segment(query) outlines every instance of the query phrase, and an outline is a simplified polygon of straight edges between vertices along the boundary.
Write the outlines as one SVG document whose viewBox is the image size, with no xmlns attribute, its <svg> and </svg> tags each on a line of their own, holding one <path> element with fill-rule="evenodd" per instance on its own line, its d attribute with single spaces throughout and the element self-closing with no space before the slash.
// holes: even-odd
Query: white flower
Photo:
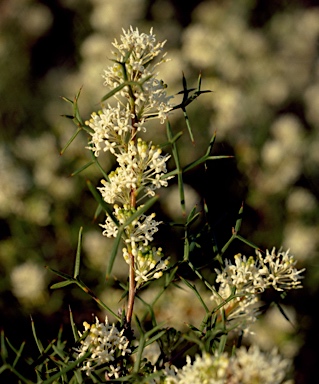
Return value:
<svg viewBox="0 0 319 384">
<path fill-rule="evenodd" d="M 188 355 L 186 359 L 186 364 L 180 369 L 176 369 L 173 365 L 170 371 L 167 369 L 163 370 L 163 375 L 160 382 L 167 384 L 263 384 L 282 384 L 288 372 L 291 365 L 291 361 L 283 358 L 274 350 L 269 353 L 264 353 L 255 346 L 251 346 L 248 350 L 244 347 L 237 349 L 234 355 L 230 356 L 226 353 L 220 354 L 216 352 L 213 356 L 207 353 L 203 353 L 202 356 L 196 355 L 193 363 Z"/>
<path fill-rule="evenodd" d="M 134 243 L 130 251 L 134 256 L 135 279 L 137 288 L 141 286 L 144 283 L 152 279 L 159 279 L 163 274 L 163 270 L 167 269 L 168 263 L 168 259 L 164 259 L 164 256 L 162 252 L 162 248 L 150 247 L 151 246 L 138 245 L 138 246 Z M 123 248 L 123 256 L 125 260 L 129 265 L 130 262 L 130 254 L 127 248 Z"/>
<path fill-rule="evenodd" d="M 306 270 L 304 269 L 298 270 L 294 267 L 297 262 L 292 255 L 289 255 L 289 249 L 285 252 L 279 251 L 277 254 L 275 248 L 273 248 L 271 253 L 266 249 L 266 257 L 262 256 L 261 252 L 257 251 L 257 255 L 259 259 L 261 267 L 261 272 L 263 276 L 266 286 L 272 286 L 275 290 L 280 291 L 289 290 L 291 289 L 302 288 L 301 281 L 300 281 L 303 277 L 299 275 Z"/>
<path fill-rule="evenodd" d="M 127 134 L 133 131 L 136 127 L 132 127 L 132 118 L 135 116 L 130 112 L 128 104 L 125 109 L 118 104 L 115 108 L 109 105 L 97 114 L 95 112 L 91 114 L 91 119 L 85 123 L 92 129 L 92 140 L 88 142 L 91 145 L 87 148 L 93 151 L 97 158 L 102 149 L 104 152 L 109 151 L 114 154 L 116 148 L 124 148 Z M 142 130 L 141 125 L 137 130 Z"/>
<path fill-rule="evenodd" d="M 113 204 L 117 202 L 123 205 L 129 205 L 131 200 L 131 192 L 136 190 L 142 195 L 138 198 L 141 199 L 147 195 L 153 196 L 155 190 L 168 185 L 167 180 L 172 177 L 164 177 L 167 171 L 166 164 L 171 155 L 161 155 L 161 150 L 151 143 L 147 143 L 139 138 L 136 146 L 133 141 L 129 141 L 128 147 L 115 154 L 119 166 L 112 172 L 108 175 L 109 181 L 102 180 L 103 187 L 98 187 L 104 200 L 108 203 Z"/>
<path fill-rule="evenodd" d="M 225 267 L 221 272 L 216 268 L 217 276 L 216 282 L 221 284 L 222 287 L 228 285 L 236 287 L 236 293 L 246 292 L 247 293 L 257 293 L 262 292 L 267 288 L 272 287 L 278 291 L 282 291 L 286 289 L 301 288 L 301 282 L 302 276 L 299 275 L 306 270 L 304 269 L 298 270 L 294 267 L 297 262 L 292 255 L 289 255 L 289 249 L 285 252 L 279 251 L 277 254 L 274 247 L 272 251 L 266 250 L 265 258 L 260 251 L 256 251 L 257 257 L 256 261 L 252 256 L 248 258 L 239 254 L 235 256 L 235 265 L 230 261 L 226 259 L 225 263 Z"/>
<path fill-rule="evenodd" d="M 130 224 L 125 227 L 124 232 L 125 232 L 124 239 L 126 244 L 132 246 L 137 243 L 140 243 L 145 246 L 150 242 L 153 241 L 153 236 L 158 230 L 158 225 L 162 223 L 154 220 L 155 212 L 147 216 L 147 215 L 142 214 Z M 124 224 L 137 210 L 126 205 L 122 208 L 115 204 L 114 207 L 114 215 L 118 220 L 120 225 Z M 107 237 L 116 237 L 118 232 L 118 228 L 111 218 L 107 216 L 105 223 L 100 225 L 104 229 L 103 234 Z M 138 206 L 138 210 L 142 209 L 143 205 Z"/>
<path fill-rule="evenodd" d="M 150 279 L 157 279 L 161 277 L 168 264 L 168 259 L 165 259 L 161 248 L 150 247 L 149 243 L 153 241 L 153 236 L 158 230 L 158 225 L 162 223 L 155 220 L 155 213 L 148 215 L 142 214 L 125 227 L 123 237 L 126 247 L 122 249 L 124 260 L 130 265 L 132 255 L 134 260 L 135 279 L 138 287 Z M 128 205 L 120 207 L 115 203 L 113 215 L 118 219 L 120 225 L 122 225 L 137 211 L 133 208 Z M 110 238 L 118 236 L 118 228 L 111 218 L 107 217 L 104 224 L 99 224 L 104 230 L 103 235 Z M 140 205 L 137 210 L 140 210 L 144 205 Z"/>
<path fill-rule="evenodd" d="M 158 117 L 163 124 L 167 114 L 173 108 L 169 101 L 172 97 L 166 95 L 166 85 L 160 80 L 156 79 L 155 68 L 161 63 L 166 62 L 165 53 L 158 62 L 151 66 L 152 61 L 161 53 L 165 42 L 157 42 L 154 34 L 151 29 L 149 34 L 141 33 L 131 27 L 127 32 L 123 28 L 123 33 L 120 44 L 116 39 L 113 44 L 116 49 L 113 53 L 117 62 L 112 66 L 107 68 L 104 72 L 105 85 L 113 89 L 127 81 L 131 82 L 130 87 L 126 86 L 121 90 L 120 94 L 125 100 L 133 98 L 135 115 L 137 121 L 151 117 Z M 125 69 L 119 62 L 124 63 L 125 60 Z"/>
<path fill-rule="evenodd" d="M 221 271 L 214 269 L 217 273 L 216 283 L 220 283 L 222 287 L 229 285 L 236 287 L 236 292 L 255 293 L 259 291 L 263 291 L 265 287 L 265 283 L 261 275 L 258 260 L 256 261 L 252 256 L 247 259 L 246 256 L 242 256 L 241 254 L 237 254 L 234 258 L 235 264 L 232 264 L 232 262 L 226 259 L 225 262 L 225 268 Z"/>
<path fill-rule="evenodd" d="M 253 345 L 247 350 L 244 346 L 236 350 L 236 355 L 231 359 L 229 367 L 229 374 L 230 378 L 229 383 L 234 384 L 249 384 L 253 383 L 260 384 L 282 384 L 291 364 L 290 360 L 282 358 L 278 353 L 276 349 L 274 349 L 269 353 L 263 353 L 258 347 Z"/>
<path fill-rule="evenodd" d="M 198 355 L 195 356 L 195 360 L 192 362 L 189 356 L 186 357 L 186 363 L 181 369 L 177 369 L 172 365 L 170 370 L 166 367 L 163 371 L 163 383 L 168 384 L 226 384 L 226 377 L 229 364 L 229 358 L 226 353 L 211 355 L 204 352 L 202 356 Z"/>
<path fill-rule="evenodd" d="M 96 316 L 96 323 L 91 325 L 86 322 L 83 323 L 85 330 L 83 334 L 79 332 L 80 338 L 88 331 L 89 331 L 87 335 L 81 342 L 81 347 L 76 350 L 78 353 L 77 359 L 81 357 L 89 350 L 91 354 L 89 358 L 83 362 L 82 370 L 86 371 L 87 376 L 94 370 L 100 367 L 100 365 L 113 362 L 117 358 L 131 353 L 131 349 L 128 348 L 129 340 L 123 335 L 124 329 L 119 331 L 114 324 L 109 325 L 107 315 L 105 319 L 105 324 L 100 323 L 98 318 Z M 118 377 L 118 368 L 111 364 L 109 364 L 106 368 L 108 372 L 106 375 Z"/>
<path fill-rule="evenodd" d="M 122 44 L 118 43 L 117 39 L 113 42 L 113 46 L 117 49 L 118 52 L 112 52 L 116 57 L 117 55 L 119 61 L 121 61 L 130 53 L 129 62 L 134 68 L 135 71 L 139 70 L 143 70 L 143 67 L 147 66 L 153 59 L 161 53 L 166 41 L 162 42 L 157 42 L 156 40 L 155 33 L 154 35 L 152 27 L 149 34 L 139 32 L 138 27 L 134 30 L 132 26 L 130 26 L 130 30 L 126 31 L 122 28 L 123 34 L 121 37 Z"/>
<path fill-rule="evenodd" d="M 215 303 L 215 307 L 220 306 L 217 321 L 230 330 L 238 331 L 242 331 L 246 334 L 250 332 L 250 327 L 257 319 L 260 312 L 259 295 L 249 293 L 239 292 L 238 295 L 229 300 L 229 299 L 233 292 L 232 291 L 233 286 L 227 285 L 220 286 L 218 292 L 213 292 L 213 293 L 210 299 Z M 223 324 L 224 321 L 227 323 Z M 225 314 L 225 320 L 224 319 Z"/>
<path fill-rule="evenodd" d="M 300 275 L 305 269 L 298 270 L 294 267 L 296 263 L 295 259 L 289 255 L 289 251 L 276 253 L 275 248 L 270 252 L 266 250 L 266 257 L 263 256 L 260 251 L 256 251 L 257 257 L 256 261 L 251 255 L 248 259 L 240 254 L 234 256 L 235 264 L 226 259 L 224 268 L 222 271 L 215 269 L 217 274 L 216 283 L 219 283 L 219 289 L 211 295 L 211 299 L 215 302 L 216 306 L 221 305 L 220 311 L 224 311 L 228 327 L 243 330 L 248 333 L 249 327 L 256 319 L 259 312 L 259 294 L 266 289 L 271 287 L 278 291 L 288 290 L 301 287 Z M 233 292 L 236 296 L 228 300 Z M 225 299 L 228 302 L 224 303 Z"/>
</svg>

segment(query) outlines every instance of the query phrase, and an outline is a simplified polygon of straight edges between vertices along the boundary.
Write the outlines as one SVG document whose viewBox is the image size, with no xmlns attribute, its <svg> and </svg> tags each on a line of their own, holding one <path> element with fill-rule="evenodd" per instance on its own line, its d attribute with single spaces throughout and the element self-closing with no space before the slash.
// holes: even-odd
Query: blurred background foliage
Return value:
<svg viewBox="0 0 319 384">
<path fill-rule="evenodd" d="M 286 297 L 285 309 L 294 323 L 295 329 L 272 309 L 257 327 L 261 347 L 270 348 L 275 344 L 287 355 L 295 358 L 296 383 L 311 382 L 317 371 L 319 331 L 316 307 L 319 297 L 319 205 L 319 8 L 314 0 L 256 0 L 220 1 L 140 0 L 0 0 L 0 258 L 1 326 L 13 342 L 31 338 L 30 313 L 46 339 L 54 338 L 61 324 L 68 324 L 68 308 L 70 304 L 78 324 L 100 310 L 91 299 L 73 287 L 51 292 L 48 287 L 59 280 L 45 269 L 45 265 L 72 274 L 79 228 L 84 225 L 82 278 L 96 293 L 116 310 L 122 291 L 104 286 L 108 252 L 112 244 L 102 236 L 98 224 L 104 218 L 92 219 L 97 205 L 85 185 L 88 177 L 96 186 L 101 178 L 98 169 L 91 167 L 73 178 L 69 175 L 90 160 L 90 152 L 84 149 L 88 138 L 80 134 L 61 157 L 59 153 L 75 130 L 71 122 L 60 116 L 72 112 L 60 96 L 71 98 L 82 88 L 79 104 L 83 119 L 87 119 L 92 111 L 99 109 L 99 101 L 106 92 L 101 76 L 110 56 L 111 42 L 131 25 L 147 33 L 152 26 L 159 40 L 167 40 L 166 48 L 172 61 L 162 66 L 160 75 L 168 85 L 168 94 L 175 94 L 182 89 L 182 72 L 187 79 L 189 87 L 196 87 L 198 73 L 202 73 L 203 88 L 213 92 L 202 96 L 187 108 L 195 137 L 194 145 L 190 143 L 182 115 L 176 111 L 170 118 L 174 131 L 185 131 L 179 145 L 182 162 L 186 164 L 203 154 L 215 131 L 217 135 L 213 155 L 233 155 L 234 159 L 216 161 L 185 175 L 187 209 L 197 205 L 200 211 L 205 200 L 209 210 L 203 222 L 209 221 L 220 247 L 229 237 L 239 207 L 244 200 L 244 217 L 241 234 L 262 248 L 289 248 L 299 262 L 298 268 L 307 267 L 304 289 Z M 184 321 L 196 323 L 200 309 L 190 305 L 184 290 L 157 307 L 159 319 L 172 319 L 177 328 L 181 328 Z M 182 219 L 176 208 L 179 199 L 175 185 L 162 192 L 157 214 L 167 223 Z M 156 238 L 173 260 L 181 255 L 182 250 L 169 226 L 163 226 L 163 235 Z M 155 126 L 148 130 L 147 137 L 157 144 L 165 141 L 165 126 Z M 211 244 L 204 236 L 198 258 L 209 255 Z M 237 243 L 229 249 L 229 255 L 241 252 L 248 254 L 253 251 Z M 120 261 L 115 264 L 114 274 L 125 280 L 126 268 Z M 106 168 L 111 170 L 110 160 L 104 159 Z"/>
</svg>

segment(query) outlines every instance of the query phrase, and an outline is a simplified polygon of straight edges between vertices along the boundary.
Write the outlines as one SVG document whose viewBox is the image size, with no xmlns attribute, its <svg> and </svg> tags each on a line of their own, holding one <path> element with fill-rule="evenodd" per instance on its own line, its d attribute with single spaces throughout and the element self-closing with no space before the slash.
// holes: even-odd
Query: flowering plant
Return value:
<svg viewBox="0 0 319 384">
<path fill-rule="evenodd" d="M 167 61 L 163 49 L 165 42 L 158 42 L 152 30 L 147 34 L 131 27 L 121 35 L 121 42 L 114 41 L 113 64 L 103 72 L 104 84 L 110 91 L 103 97 L 101 111 L 93 112 L 88 122 L 82 119 L 78 106 L 79 92 L 73 100 L 65 98 L 73 107 L 73 115 L 67 116 L 79 127 L 62 151 L 63 153 L 80 131 L 85 131 L 89 138 L 87 148 L 91 153 L 93 159 L 79 171 L 95 164 L 102 173 L 101 185 L 95 188 L 89 180 L 87 184 L 98 204 L 96 218 L 103 210 L 106 216 L 101 225 L 101 235 L 114 239 L 114 245 L 108 259 L 107 279 L 111 277 L 116 257 L 122 257 L 127 265 L 127 281 L 120 282 L 126 304 L 115 311 L 95 295 L 80 278 L 82 227 L 79 232 L 79 239 L 73 276 L 48 268 L 64 280 L 51 286 L 55 289 L 74 284 L 90 295 L 107 313 L 103 324 L 96 315 L 94 323 L 84 322 L 84 332 L 78 331 L 71 311 L 70 316 L 74 339 L 74 344 L 63 343 L 61 333 L 57 340 L 44 347 L 37 337 L 34 325 L 33 330 L 41 356 L 28 364 L 36 370 L 31 382 L 15 368 L 23 350 L 8 346 L 17 354 L 14 363 L 9 362 L 3 337 L 2 344 L 3 371 L 10 368 L 23 382 L 60 383 L 104 382 L 157 383 L 273 383 L 283 383 L 291 373 L 291 362 L 275 350 L 265 353 L 255 344 L 246 349 L 244 338 L 251 333 L 252 325 L 263 312 L 262 295 L 268 289 L 284 294 L 291 289 L 301 288 L 302 269 L 298 270 L 293 256 L 287 251 L 273 249 L 264 252 L 239 234 L 243 205 L 240 209 L 229 240 L 221 248 L 213 241 L 210 255 L 205 255 L 209 273 L 207 277 L 194 263 L 191 252 L 200 246 L 197 239 L 206 231 L 214 238 L 208 222 L 194 229 L 194 223 L 199 220 L 201 215 L 196 206 L 186 214 L 184 174 L 211 161 L 230 157 L 211 155 L 216 135 L 211 139 L 205 155 L 182 167 L 177 144 L 182 132 L 174 134 L 169 118 L 173 111 L 182 110 L 190 137 L 193 142 L 193 133 L 185 107 L 202 94 L 210 92 L 201 88 L 201 75 L 197 87 L 189 89 L 183 75 L 182 102 L 173 105 L 173 97 L 167 96 L 165 83 L 159 78 L 158 67 Z M 176 260 L 167 256 L 164 247 L 155 245 L 155 236 L 164 221 L 157 221 L 154 207 L 160 196 L 161 189 L 167 187 L 176 178 L 184 221 L 173 225 L 182 227 L 184 251 L 182 257 Z M 170 287 L 186 287 L 198 300 L 205 314 L 194 324 L 188 324 L 188 331 L 183 332 L 157 321 L 155 307 L 158 300 Z M 150 120 L 161 125 L 166 124 L 167 142 L 160 146 L 142 137 L 149 129 Z M 238 254 L 232 259 L 225 257 L 226 252 L 235 239 L 254 249 L 256 255 L 248 257 Z M 115 168 L 107 173 L 98 159 L 102 156 L 111 156 Z M 155 298 L 148 303 L 141 294 L 154 286 L 158 291 Z M 144 311 L 141 315 L 134 309 L 137 300 L 143 303 Z M 182 271 L 185 266 L 192 272 L 192 279 Z M 204 286 L 209 293 L 206 298 L 198 286 Z M 116 323 L 109 324 L 109 316 L 113 316 Z M 207 214 L 209 208 L 204 201 L 203 208 Z"/>
</svg>

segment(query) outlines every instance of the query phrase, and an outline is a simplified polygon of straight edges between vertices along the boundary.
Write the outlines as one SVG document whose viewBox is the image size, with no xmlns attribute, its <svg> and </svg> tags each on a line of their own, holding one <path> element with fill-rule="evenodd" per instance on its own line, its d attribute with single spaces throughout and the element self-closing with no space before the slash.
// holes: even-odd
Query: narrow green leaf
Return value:
<svg viewBox="0 0 319 384">
<path fill-rule="evenodd" d="M 182 276 L 180 277 L 186 286 L 187 286 L 193 291 L 207 313 L 209 312 L 209 310 L 202 298 L 197 289 L 195 285 L 192 284 L 185 279 Z"/>
<path fill-rule="evenodd" d="M 73 281 L 68 280 L 67 281 L 63 281 L 58 283 L 56 283 L 50 286 L 50 289 L 56 289 L 63 288 L 63 287 L 76 283 L 72 280 Z"/>
<path fill-rule="evenodd" d="M 5 362 L 7 357 L 8 357 L 8 352 L 6 346 L 4 332 L 5 331 L 1 330 L 1 349 L 0 351 L 1 357 L 3 361 L 4 362 Z"/>
<path fill-rule="evenodd" d="M 12 365 L 14 367 L 15 367 L 19 360 L 22 355 L 22 352 L 24 348 L 25 344 L 25 342 L 22 342 L 22 343 L 18 351 L 17 350 L 17 354 L 16 357 Z"/>
<path fill-rule="evenodd" d="M 113 245 L 108 264 L 106 275 L 106 279 L 108 279 L 112 272 L 113 267 L 115 259 L 117 255 L 119 246 L 122 238 L 123 233 L 123 229 L 121 226 L 118 230 L 118 232 L 114 242 Z"/>
<path fill-rule="evenodd" d="M 156 325 L 156 321 L 155 314 L 153 309 L 153 305 L 154 303 L 149 304 L 142 298 L 138 295 L 135 296 L 135 297 L 142 302 L 147 309 L 146 310 L 144 314 L 141 319 L 142 323 L 146 318 L 149 315 L 151 319 L 151 323 L 155 326 Z"/>
<path fill-rule="evenodd" d="M 183 172 L 185 173 L 196 167 L 201 164 L 211 160 L 216 160 L 233 158 L 234 156 L 223 155 L 219 156 L 209 156 L 205 155 L 200 158 L 194 161 L 183 168 Z"/>
<path fill-rule="evenodd" d="M 69 275 L 62 272 L 56 270 L 48 266 L 45 267 L 50 270 L 52 272 L 66 280 L 69 280 L 74 281 L 74 279 Z"/>
<path fill-rule="evenodd" d="M 198 78 L 197 91 L 200 92 L 201 88 L 201 82 L 202 76 L 201 78 L 201 73 L 200 71 Z"/>
<path fill-rule="evenodd" d="M 123 88 L 127 85 L 125 81 L 124 83 L 121 84 L 115 88 L 111 91 L 106 94 L 106 95 L 102 97 L 101 102 L 102 102 L 110 98 L 120 91 Z"/>
<path fill-rule="evenodd" d="M 167 173 L 161 177 L 161 179 L 165 179 L 164 180 L 169 177 L 174 176 L 176 176 L 179 172 L 177 169 L 176 167 L 176 169 Z"/>
<path fill-rule="evenodd" d="M 210 291 L 215 292 L 216 292 L 215 288 L 206 280 L 194 266 L 189 259 L 187 262 L 189 266 L 192 270 L 198 277 L 206 286 Z"/>
<path fill-rule="evenodd" d="M 207 157 L 211 152 L 216 139 L 217 134 L 215 130 L 214 133 L 211 139 L 210 140 L 208 148 L 206 153 Z"/>
<path fill-rule="evenodd" d="M 135 316 L 135 320 L 138 330 L 138 331 L 142 337 L 143 335 L 144 339 L 146 337 L 145 332 L 145 331 L 142 326 L 142 324 L 138 316 L 136 314 Z"/>
<path fill-rule="evenodd" d="M 157 340 L 167 333 L 167 331 L 168 330 L 164 329 L 148 340 L 146 341 L 145 346 L 146 348 L 149 344 L 150 345 Z"/>
<path fill-rule="evenodd" d="M 196 205 L 189 214 L 187 218 L 186 225 L 188 228 L 194 221 L 198 220 L 197 219 L 200 215 L 199 211 L 198 213 L 197 211 L 196 213 L 197 207 Z"/>
<path fill-rule="evenodd" d="M 238 220 L 237 218 L 235 226 L 234 230 L 235 228 L 235 231 L 236 235 L 239 231 L 242 223 L 243 215 L 243 204 L 242 204 L 238 213 Z"/>
<path fill-rule="evenodd" d="M 167 135 L 168 139 L 172 146 L 172 151 L 174 159 L 176 165 L 178 181 L 178 186 L 180 198 L 180 202 L 182 211 L 182 214 L 185 215 L 186 213 L 186 207 L 184 189 L 183 179 L 182 174 L 183 172 L 180 163 L 179 156 L 176 144 L 175 142 L 172 142 L 173 134 L 169 121 L 168 120 L 166 125 L 167 131 Z"/>
<path fill-rule="evenodd" d="M 33 335 L 39 351 L 42 354 L 44 350 L 44 349 L 41 342 L 38 338 L 36 332 L 34 322 L 32 316 L 30 316 L 31 318 L 31 323 Z"/>
<path fill-rule="evenodd" d="M 280 303 L 276 301 L 274 304 L 277 306 L 280 312 L 286 320 L 290 323 L 293 328 L 295 328 L 295 326 L 291 320 L 290 320 L 288 316 L 285 312 L 283 308 L 280 304 Z"/>
<path fill-rule="evenodd" d="M 95 220 L 93 221 L 96 221 L 98 217 L 101 213 L 103 211 L 103 207 L 102 209 L 101 205 L 98 204 L 96 209 L 94 213 L 93 219 Z"/>
<path fill-rule="evenodd" d="M 60 156 L 61 154 L 62 156 L 65 151 L 70 145 L 74 140 L 79 133 L 82 129 L 79 127 L 78 127 L 74 134 L 71 137 L 66 144 L 62 149 L 60 152 Z"/>
<path fill-rule="evenodd" d="M 74 105 L 74 114 L 75 120 L 77 120 L 80 124 L 82 126 L 84 125 L 83 121 L 79 112 L 78 103 L 78 99 L 79 101 L 80 94 L 82 90 L 82 87 L 81 87 L 75 97 L 74 100 L 73 107 Z"/>
<path fill-rule="evenodd" d="M 184 244 L 184 248 L 183 261 L 187 262 L 189 261 L 190 247 L 189 241 L 188 238 L 187 228 L 185 229 Z"/>
<path fill-rule="evenodd" d="M 80 265 L 81 250 L 82 236 L 83 228 L 81 225 L 78 236 L 78 240 L 76 256 L 74 271 L 74 273 L 73 277 L 75 278 L 79 275 Z"/>
<path fill-rule="evenodd" d="M 145 333 L 144 332 L 139 321 L 137 317 L 135 317 L 135 319 L 139 328 L 140 328 L 141 336 L 139 341 L 139 345 L 137 349 L 137 353 L 133 372 L 139 372 L 142 359 L 143 352 L 146 346 L 150 344 L 155 340 L 163 336 L 166 332 L 166 330 L 159 332 L 159 337 L 154 336 L 154 340 L 150 339 L 151 336 L 156 332 L 163 327 L 164 323 L 159 324 L 155 327 L 149 331 Z"/>
<path fill-rule="evenodd" d="M 220 156 L 209 156 L 208 155 L 207 160 L 213 160 L 228 159 L 234 158 L 234 156 L 232 155 L 222 155 Z"/>
<path fill-rule="evenodd" d="M 62 96 L 61 98 L 63 98 L 61 99 L 73 105 L 74 102 L 72 102 L 74 101 L 66 97 Z"/>
<path fill-rule="evenodd" d="M 68 115 L 62 114 L 61 117 L 64 117 L 68 119 L 73 120 L 74 118 L 74 116 L 72 115 Z"/>
<path fill-rule="evenodd" d="M 120 318 L 116 313 L 97 297 L 91 289 L 83 283 L 79 277 L 77 277 L 77 278 L 75 281 L 78 286 L 86 293 L 90 295 L 101 307 L 108 311 L 109 311 L 119 322 Z"/>
<path fill-rule="evenodd" d="M 136 357 L 135 359 L 133 372 L 138 373 L 140 369 L 141 362 L 143 353 L 145 346 L 145 338 L 142 333 L 142 336 L 140 337 L 139 344 L 137 351 Z"/>
<path fill-rule="evenodd" d="M 108 176 L 106 172 L 105 172 L 103 168 L 100 164 L 97 157 L 94 155 L 93 151 L 89 151 L 91 152 L 92 162 L 94 162 L 102 174 L 105 180 L 109 182 L 110 181 Z"/>
<path fill-rule="evenodd" d="M 183 134 L 183 132 L 181 131 L 179 132 L 174 136 L 170 139 L 170 141 L 164 143 L 159 146 L 160 148 L 164 148 L 171 144 L 176 142 Z"/>
<path fill-rule="evenodd" d="M 71 362 L 69 362 L 65 368 L 59 371 L 59 372 L 52 376 L 48 379 L 42 382 L 42 384 L 50 384 L 52 383 L 68 372 L 74 369 L 81 363 L 84 361 L 90 356 L 91 352 L 89 351 L 87 351 L 83 356 L 75 361 Z"/>
<path fill-rule="evenodd" d="M 239 240 L 253 248 L 259 251 L 260 251 L 260 248 L 256 245 L 250 241 L 237 234 L 234 236 Z"/>
<path fill-rule="evenodd" d="M 70 305 L 69 308 L 70 322 L 71 326 L 74 339 L 75 343 L 76 342 L 79 340 L 79 336 L 78 331 L 76 325 L 74 321 L 73 315 Z"/>
<path fill-rule="evenodd" d="M 224 254 L 230 245 L 234 240 L 237 237 L 234 235 L 233 234 L 225 244 L 222 249 L 220 253 L 220 256 Z"/>
<path fill-rule="evenodd" d="M 183 108 L 184 119 L 185 119 L 186 124 L 189 134 L 191 142 L 194 144 L 194 138 L 192 130 L 190 123 L 189 118 L 186 111 L 186 108 Z"/>
<path fill-rule="evenodd" d="M 227 334 L 223 334 L 220 338 L 220 342 L 219 344 L 218 351 L 220 355 L 224 352 L 228 336 Z"/>
<path fill-rule="evenodd" d="M 122 226 L 124 228 L 131 224 L 131 223 L 147 211 L 150 207 L 154 205 L 154 203 L 158 200 L 159 196 L 157 195 L 148 200 L 143 206 L 140 206 L 138 210 L 132 214 Z"/>
<path fill-rule="evenodd" d="M 91 162 L 87 163 L 83 166 L 76 170 L 77 171 L 72 172 L 70 176 L 72 176 L 72 177 L 79 174 L 80 173 L 86 169 L 93 164 L 95 164 L 95 162 L 93 161 L 89 161 Z"/>
</svg>

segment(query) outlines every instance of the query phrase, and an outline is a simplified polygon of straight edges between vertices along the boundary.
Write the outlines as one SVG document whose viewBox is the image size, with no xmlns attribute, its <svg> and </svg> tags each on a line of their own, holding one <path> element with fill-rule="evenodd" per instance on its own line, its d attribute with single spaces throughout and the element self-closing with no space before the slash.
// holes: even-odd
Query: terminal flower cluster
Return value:
<svg viewBox="0 0 319 384">
<path fill-rule="evenodd" d="M 120 377 L 118 373 L 119 369 L 112 364 L 116 359 L 117 357 L 129 355 L 132 349 L 128 348 L 129 340 L 123 334 L 125 329 L 118 330 L 114 324 L 110 325 L 106 316 L 104 324 L 99 322 L 99 320 L 96 316 L 96 323 L 91 325 L 86 322 L 83 323 L 85 331 L 83 334 L 79 332 L 80 337 L 83 337 L 88 332 L 87 336 L 81 341 L 81 347 L 76 350 L 78 354 L 77 358 L 80 358 L 90 350 L 91 354 L 85 361 L 82 368 L 86 373 L 89 376 L 92 371 L 97 369 L 104 364 L 108 364 L 109 372 L 110 370 L 109 377 L 113 374 L 116 378 Z"/>
<path fill-rule="evenodd" d="M 233 324 L 237 322 L 240 328 L 246 332 L 249 330 L 249 326 L 255 321 L 259 311 L 259 294 L 269 288 L 273 288 L 278 291 L 294 289 L 302 287 L 301 282 L 302 277 L 301 274 L 306 269 L 297 270 L 295 267 L 296 261 L 292 255 L 289 255 L 289 250 L 285 252 L 281 250 L 277 253 L 274 247 L 270 253 L 268 249 L 265 256 L 259 251 L 256 252 L 257 258 L 251 256 L 248 258 L 239 254 L 235 255 L 234 260 L 234 265 L 230 260 L 225 259 L 225 266 L 222 271 L 215 269 L 217 274 L 216 283 L 220 283 L 218 291 L 212 293 L 211 299 L 218 305 L 225 303 L 220 310 L 225 311 L 228 322 Z M 233 294 L 232 300 L 227 300 Z"/>
<path fill-rule="evenodd" d="M 98 187 L 104 201 L 109 204 L 113 205 L 113 218 L 107 216 L 105 223 L 101 225 L 104 235 L 108 237 L 116 237 L 118 233 L 118 225 L 126 225 L 123 231 L 122 238 L 125 244 L 123 251 L 124 258 L 129 265 L 134 265 L 134 278 L 137 283 L 137 287 L 151 278 L 159 278 L 167 265 L 167 260 L 163 259 L 162 249 L 151 247 L 149 243 L 153 240 L 153 236 L 158 230 L 159 221 L 154 220 L 154 214 L 148 215 L 142 214 L 127 226 L 126 223 L 134 213 L 138 212 L 143 205 L 139 205 L 143 199 L 155 196 L 155 190 L 168 185 L 168 181 L 171 177 L 167 175 L 167 163 L 170 158 L 170 154 L 162 154 L 162 150 L 151 142 L 147 142 L 136 136 L 141 132 L 146 132 L 146 121 L 150 118 L 157 118 L 163 124 L 172 106 L 170 102 L 171 97 L 166 95 L 166 86 L 163 81 L 158 79 L 155 70 L 160 64 L 166 61 L 166 54 L 162 52 L 165 42 L 157 42 L 152 30 L 148 35 L 130 27 L 128 31 L 124 30 L 119 42 L 114 40 L 113 64 L 103 72 L 104 85 L 111 89 L 111 95 L 118 101 L 115 106 L 108 105 L 103 107 L 101 111 L 92 113 L 90 120 L 86 122 L 91 136 L 88 147 L 97 158 L 101 152 L 107 152 L 114 156 L 117 166 L 101 182 L 102 186 Z"/>
<path fill-rule="evenodd" d="M 163 124 L 167 114 L 171 109 L 170 100 L 172 97 L 166 95 L 166 86 L 163 81 L 156 78 L 157 74 L 155 70 L 160 64 L 167 61 L 165 52 L 160 59 L 153 65 L 154 59 L 161 54 L 166 41 L 158 43 L 151 27 L 150 34 L 140 33 L 138 29 L 134 30 L 131 26 L 128 31 L 123 30 L 120 43 L 115 39 L 113 45 L 117 50 L 112 52 L 116 59 L 114 65 L 107 68 L 104 72 L 104 84 L 112 89 L 116 88 L 125 81 L 130 82 L 130 88 L 126 85 L 120 93 L 124 98 L 129 99 L 133 96 L 135 109 L 138 120 L 144 119 L 155 116 L 159 118 Z M 124 61 L 126 65 L 123 67 Z"/>
<path fill-rule="evenodd" d="M 253 345 L 248 350 L 244 347 L 237 349 L 235 354 L 230 356 L 226 353 L 210 355 L 204 352 L 202 356 L 197 355 L 194 361 L 187 355 L 186 365 L 179 369 L 172 367 L 168 370 L 164 371 L 165 377 L 160 380 L 166 384 L 200 384 L 204 383 L 211 384 L 249 384 L 253 383 L 274 384 L 279 384 L 283 383 L 291 365 L 291 361 L 287 359 L 282 358 L 275 349 L 268 353 L 264 353 L 257 347 Z"/>
</svg>

